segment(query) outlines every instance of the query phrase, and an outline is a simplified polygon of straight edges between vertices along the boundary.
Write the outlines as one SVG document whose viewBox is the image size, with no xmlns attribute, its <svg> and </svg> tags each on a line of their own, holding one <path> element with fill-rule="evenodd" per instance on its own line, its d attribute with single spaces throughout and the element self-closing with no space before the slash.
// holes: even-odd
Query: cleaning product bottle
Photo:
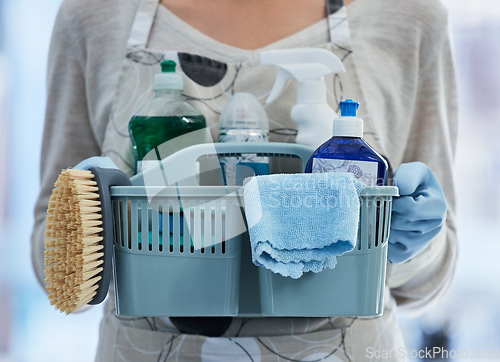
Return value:
<svg viewBox="0 0 500 362">
<path fill-rule="evenodd" d="M 277 99 L 285 87 L 289 79 L 296 79 L 298 83 L 297 90 L 297 101 L 291 111 L 291 118 L 297 127 L 296 143 L 302 144 L 315 149 L 331 137 L 332 133 L 332 121 L 336 116 L 335 111 L 328 105 L 326 97 L 326 85 L 323 77 L 331 73 L 343 73 L 345 69 L 341 61 L 332 52 L 319 48 L 299 48 L 295 49 L 283 49 L 266 51 L 261 53 L 261 64 L 275 65 L 280 68 L 276 80 L 267 100 L 268 104 Z"/>
<path fill-rule="evenodd" d="M 176 63 L 170 60 L 166 60 L 161 63 L 162 72 L 155 75 L 153 87 L 156 96 L 140 108 L 129 122 L 129 132 L 133 145 L 136 161 L 136 173 L 143 171 L 150 165 L 157 165 L 158 161 L 185 147 L 204 142 L 206 133 L 202 130 L 206 129 L 206 119 L 201 113 L 182 98 L 183 80 L 181 74 L 175 72 Z M 180 141 L 170 141 L 182 135 L 187 135 Z"/>
<path fill-rule="evenodd" d="M 269 123 L 267 115 L 263 107 L 255 97 L 251 93 L 235 93 L 222 112 L 220 118 L 220 127 L 219 142 L 268 142 Z M 255 154 L 247 154 L 237 157 L 224 157 L 219 160 L 223 171 L 224 181 L 225 185 L 242 185 L 244 179 L 248 176 L 269 174 L 269 159 L 266 157 L 260 157 Z"/>
<path fill-rule="evenodd" d="M 341 116 L 333 121 L 333 137 L 316 149 L 306 166 L 305 172 L 351 172 L 358 179 L 368 186 L 383 185 L 387 185 L 388 165 L 385 159 L 378 153 L 362 138 L 363 134 L 363 123 L 362 119 L 356 117 L 358 107 L 359 103 L 349 99 L 344 101 L 340 102 Z"/>
</svg>

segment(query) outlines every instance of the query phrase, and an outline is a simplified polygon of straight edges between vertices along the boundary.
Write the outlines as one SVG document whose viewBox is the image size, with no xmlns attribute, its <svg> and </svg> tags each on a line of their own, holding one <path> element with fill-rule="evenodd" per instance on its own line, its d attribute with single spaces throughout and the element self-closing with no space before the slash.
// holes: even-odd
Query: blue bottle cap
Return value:
<svg viewBox="0 0 500 362">
<path fill-rule="evenodd" d="M 357 110 L 359 106 L 359 103 L 350 99 L 346 99 L 345 101 L 341 101 L 340 104 L 341 116 L 344 117 L 356 117 L 357 113 Z"/>
<path fill-rule="evenodd" d="M 362 119 L 356 117 L 359 104 L 351 99 L 349 99 L 340 102 L 341 116 L 333 121 L 333 136 L 342 137 L 363 137 L 363 123 Z"/>
</svg>

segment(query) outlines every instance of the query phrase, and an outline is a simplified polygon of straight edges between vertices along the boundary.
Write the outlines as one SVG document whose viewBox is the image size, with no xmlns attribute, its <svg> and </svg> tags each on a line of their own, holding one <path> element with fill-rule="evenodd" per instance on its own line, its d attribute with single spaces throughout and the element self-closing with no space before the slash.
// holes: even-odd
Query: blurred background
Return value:
<svg viewBox="0 0 500 362">
<path fill-rule="evenodd" d="M 33 219 L 33 207 L 38 191 L 39 163 L 45 99 L 46 60 L 53 23 L 61 0 L 0 0 L 0 169 L 4 170 L 0 175 L 0 362 L 17 361 L 90 361 L 94 358 L 101 307 L 95 307 L 86 313 L 67 316 L 56 311 L 49 304 L 46 296 L 35 280 L 31 265 L 29 243 Z M 459 84 L 461 113 L 457 160 L 458 197 L 459 201 L 458 217 L 460 252 L 455 280 L 446 298 L 420 318 L 400 316 L 408 348 L 415 351 L 436 346 L 456 351 L 458 355 L 452 360 L 466 360 L 460 351 L 481 352 L 482 359 L 500 359 L 500 264 L 497 260 L 500 253 L 500 189 L 497 185 L 500 175 L 500 69 L 500 2 L 496 0 L 444 0 L 450 11 L 452 36 L 454 40 Z M 496 355 L 485 353 L 496 350 Z"/>
</svg>

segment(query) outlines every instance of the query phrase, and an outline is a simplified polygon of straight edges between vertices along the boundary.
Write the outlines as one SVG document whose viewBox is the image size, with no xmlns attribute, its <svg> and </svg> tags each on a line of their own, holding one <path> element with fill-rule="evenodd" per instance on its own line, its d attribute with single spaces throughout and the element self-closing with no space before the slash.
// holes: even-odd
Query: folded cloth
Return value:
<svg viewBox="0 0 500 362">
<path fill-rule="evenodd" d="M 266 268 L 276 273 L 296 279 L 301 277 L 304 272 L 312 271 L 316 273 L 328 268 L 334 268 L 336 264 L 336 257 L 354 248 L 357 240 L 360 207 L 359 194 L 364 185 L 350 173 L 331 173 L 277 174 L 251 177 L 244 187 L 245 214 L 247 221 L 252 253 L 252 260 L 255 265 Z"/>
</svg>

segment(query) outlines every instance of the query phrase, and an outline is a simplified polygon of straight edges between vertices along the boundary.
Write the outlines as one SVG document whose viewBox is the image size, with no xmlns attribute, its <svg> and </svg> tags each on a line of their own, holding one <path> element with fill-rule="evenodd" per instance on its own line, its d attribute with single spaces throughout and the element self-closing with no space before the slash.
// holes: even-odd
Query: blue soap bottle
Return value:
<svg viewBox="0 0 500 362">
<path fill-rule="evenodd" d="M 350 99 L 340 102 L 341 116 L 333 121 L 333 137 L 317 148 L 307 163 L 305 173 L 318 172 L 350 172 L 354 174 L 356 178 L 368 186 L 383 185 L 387 185 L 388 165 L 385 159 L 376 151 L 362 138 L 363 134 L 363 123 L 362 119 L 356 117 L 359 103 Z"/>
</svg>

